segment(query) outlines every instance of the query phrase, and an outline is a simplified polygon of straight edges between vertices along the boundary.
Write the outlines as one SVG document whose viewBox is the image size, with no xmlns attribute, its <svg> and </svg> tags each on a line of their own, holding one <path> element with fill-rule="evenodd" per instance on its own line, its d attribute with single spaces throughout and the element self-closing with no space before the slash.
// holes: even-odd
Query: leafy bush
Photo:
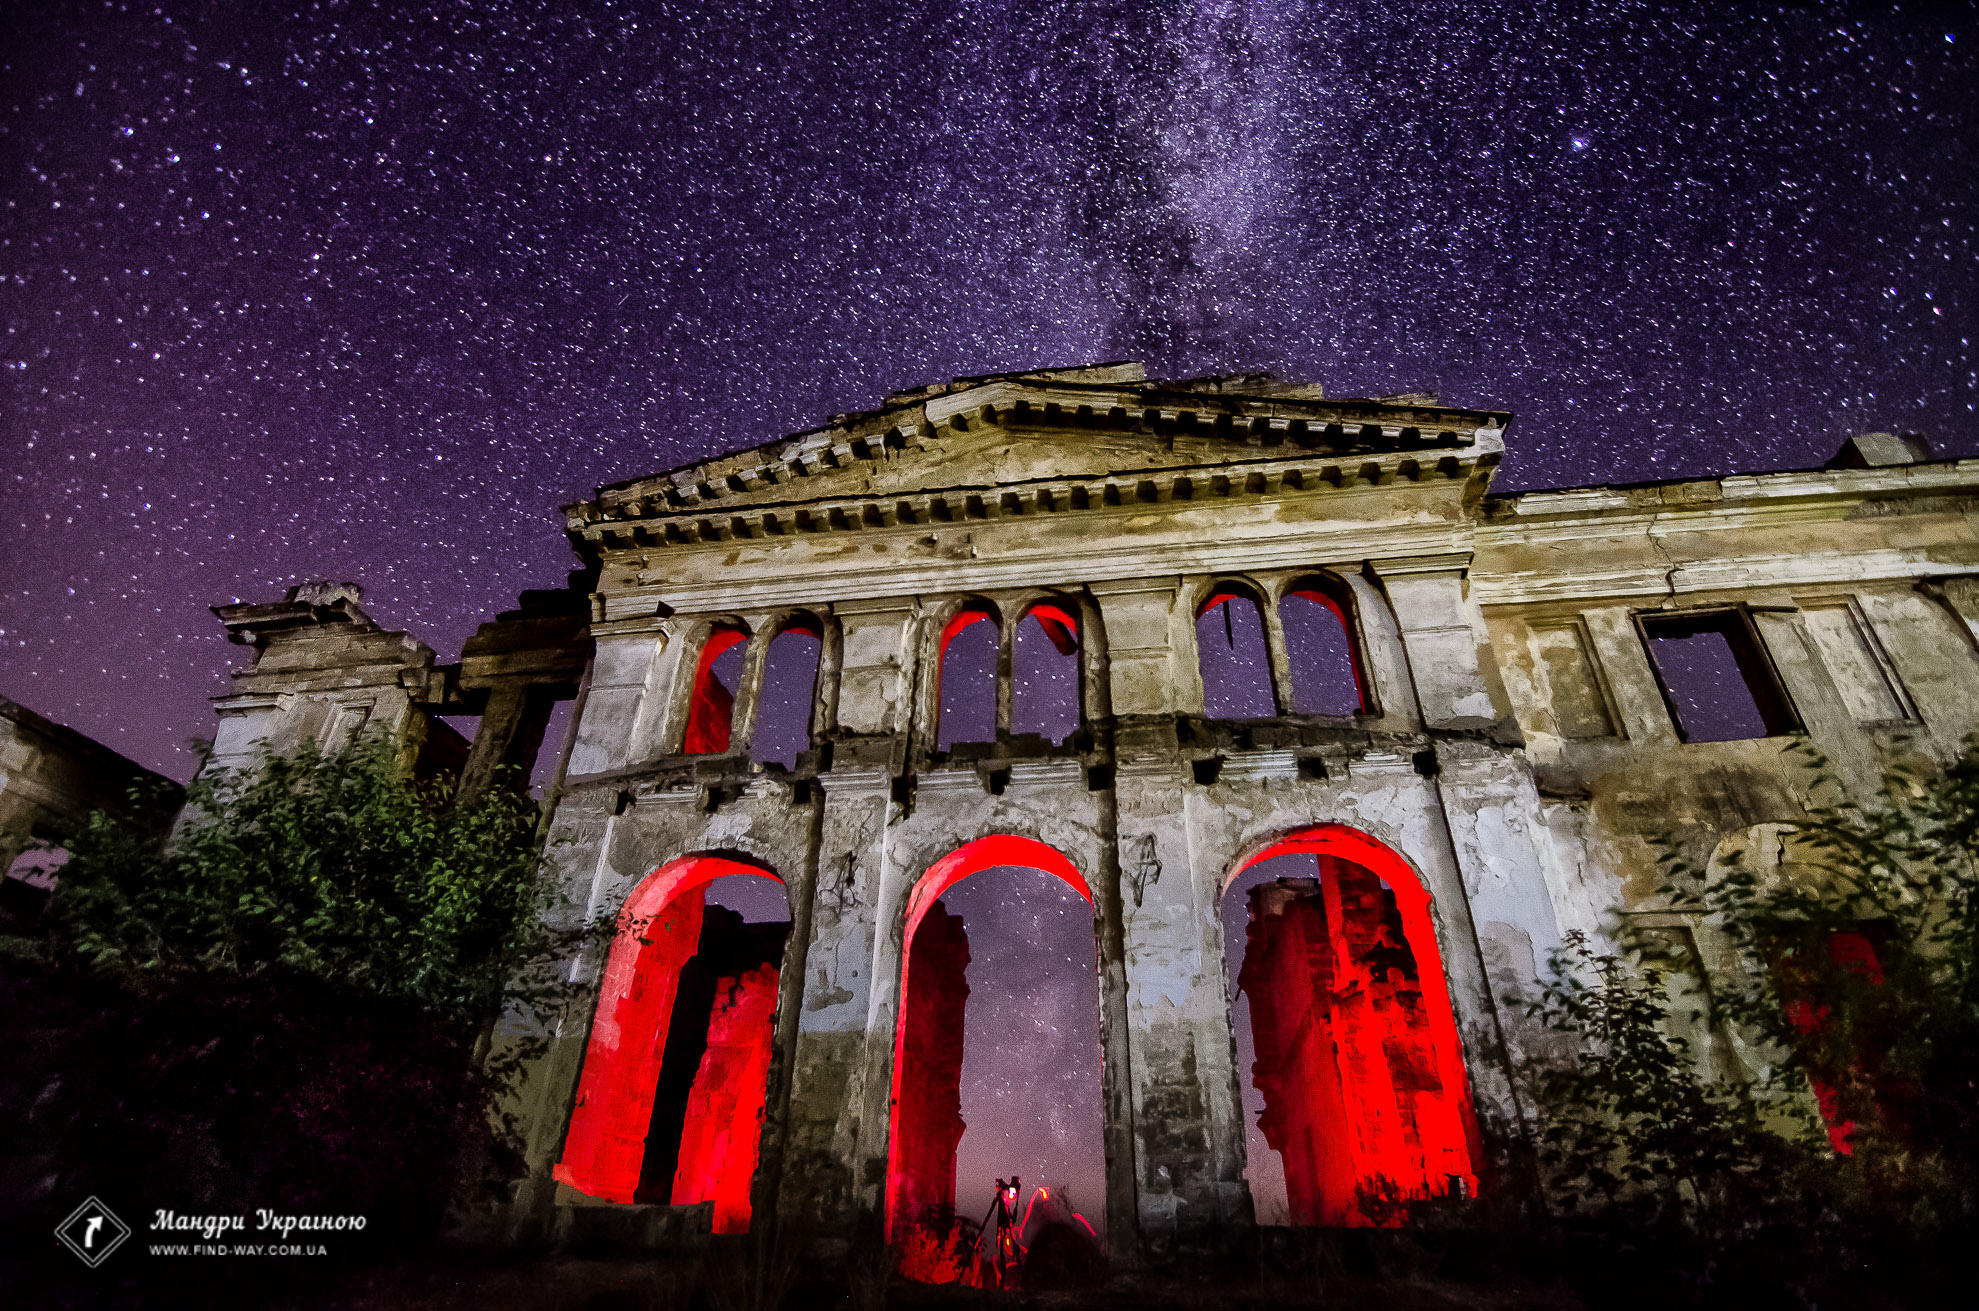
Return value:
<svg viewBox="0 0 1979 1311">
<path fill-rule="evenodd" d="M 182 828 L 165 850 L 98 814 L 73 844 L 50 909 L 51 933 L 38 958 L 9 960 L 8 1047 L 21 1058 L 0 1110 L 26 1145 L 8 1182 L 33 1193 L 120 1196 L 132 1210 L 280 1210 L 371 1215 L 370 1239 L 416 1243 L 435 1232 L 463 1167 L 487 1168 L 510 1149 L 508 1126 L 490 1120 L 497 1096 L 537 1048 L 506 1044 L 499 1064 L 484 1061 L 485 1037 L 504 1010 L 544 1018 L 569 995 L 555 968 L 591 931 L 553 929 L 544 915 L 553 894 L 536 843 L 537 810 L 515 789 L 497 787 L 457 805 L 446 789 L 409 780 L 384 742 L 328 756 L 312 750 L 192 784 Z"/>
<path fill-rule="evenodd" d="M 99 814 L 72 848 L 53 909 L 66 948 L 96 970 L 136 976 L 214 969 L 249 976 L 274 969 L 315 977 L 466 1021 L 487 1017 L 507 1004 L 553 1000 L 557 989 L 548 966 L 570 945 L 539 916 L 547 892 L 534 843 L 537 810 L 509 788 L 494 787 L 455 806 L 444 785 L 416 784 L 399 769 L 389 743 L 378 740 L 329 757 L 311 747 L 258 768 L 199 779 L 188 789 L 187 820 L 166 852 Z"/>
<path fill-rule="evenodd" d="M 1541 1117 L 1540 1157 L 1554 1196 L 1569 1211 L 1591 1212 L 1625 1208 L 1640 1218 L 1663 1219 L 1743 1198 L 1778 1155 L 1805 1136 L 1785 1138 L 1764 1127 L 1744 1089 L 1703 1081 L 1687 1040 L 1666 1031 L 1665 977 L 1653 967 L 1637 967 L 1618 954 L 1598 954 L 1581 933 L 1570 933 L 1542 997 L 1529 1010 L 1549 1027 L 1573 1036 L 1576 1060 L 1539 1067 L 1531 1076 Z"/>
<path fill-rule="evenodd" d="M 1665 904 L 1720 929 L 1742 968 L 1712 982 L 1712 1021 L 1736 1032 L 1757 1068 L 1750 1083 L 1707 1078 L 1687 1039 L 1671 1030 L 1667 979 L 1641 935 L 1621 932 L 1616 950 L 1603 952 L 1575 933 L 1554 960 L 1553 979 L 1528 1012 L 1574 1054 L 1528 1070 L 1542 1168 L 1581 1267 L 1642 1301 L 1684 1292 L 1717 1300 L 1747 1293 L 1822 1299 L 1853 1283 L 1882 1305 L 1929 1296 L 1961 1261 L 1979 1215 L 1979 1029 L 1974 950 L 1979 924 L 1979 745 L 1945 769 L 1893 767 L 1871 805 L 1816 803 L 1790 836 L 1795 871 L 1759 869 L 1739 851 L 1715 867 L 1700 866 L 1674 838 L 1662 842 Z M 1802 748 L 1807 782 L 1814 795 L 1836 795 L 1835 779 L 1818 753 Z"/>
</svg>

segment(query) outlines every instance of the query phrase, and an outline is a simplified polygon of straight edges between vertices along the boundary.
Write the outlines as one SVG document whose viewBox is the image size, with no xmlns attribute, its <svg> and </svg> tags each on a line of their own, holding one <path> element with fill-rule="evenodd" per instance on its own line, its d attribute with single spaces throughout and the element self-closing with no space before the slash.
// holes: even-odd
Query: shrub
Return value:
<svg viewBox="0 0 1979 1311">
<path fill-rule="evenodd" d="M 505 1057 L 490 1066 L 485 1038 L 503 1011 L 544 1018 L 569 994 L 555 969 L 593 930 L 551 928 L 549 880 L 536 843 L 536 809 L 515 789 L 499 787 L 458 804 L 446 789 L 406 778 L 387 744 L 375 741 L 332 756 L 309 750 L 192 784 L 182 827 L 166 849 L 98 814 L 74 843 L 50 908 L 50 933 L 38 959 L 10 960 L 9 1048 L 23 1060 L 0 1114 L 19 1121 L 18 1196 L 98 1193 L 139 1213 L 157 1209 L 368 1214 L 367 1242 L 417 1243 L 436 1232 L 463 1167 L 497 1164 L 512 1147 L 510 1126 L 490 1118 L 498 1095 L 541 1046 L 504 1044 Z"/>
</svg>

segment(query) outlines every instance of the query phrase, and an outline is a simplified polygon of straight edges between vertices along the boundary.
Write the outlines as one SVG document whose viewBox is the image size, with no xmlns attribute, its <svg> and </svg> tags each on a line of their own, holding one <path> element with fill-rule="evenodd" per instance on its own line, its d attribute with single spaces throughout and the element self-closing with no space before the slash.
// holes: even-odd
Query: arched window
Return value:
<svg viewBox="0 0 1979 1311">
<path fill-rule="evenodd" d="M 777 762 L 794 768 L 799 754 L 812 748 L 811 730 L 822 644 L 822 627 L 814 617 L 801 616 L 778 631 L 768 647 L 750 744 L 751 760 L 758 762 Z"/>
<path fill-rule="evenodd" d="M 1055 744 L 1066 740 L 1080 725 L 1081 680 L 1079 628 L 1074 608 L 1068 603 L 1047 602 L 1030 607 L 1016 629 L 1013 665 L 1013 734 L 1036 734 Z"/>
<path fill-rule="evenodd" d="M 790 917 L 781 881 L 764 869 L 721 857 L 700 855 L 673 862 L 650 875 L 627 900 L 605 970 L 577 1098 L 555 1178 L 588 1195 L 610 1201 L 686 1205 L 713 1201 L 716 1233 L 746 1233 L 766 1094 L 780 970 Z"/>
<path fill-rule="evenodd" d="M 1751 919 L 1763 928 L 1750 939 L 1764 965 L 1835 1152 L 1853 1155 L 1857 1132 L 1866 1120 L 1882 1134 L 1904 1137 L 1908 1109 L 1918 1105 L 1915 1086 L 1886 1064 L 1892 1041 L 1888 1010 L 1877 997 L 1884 984 L 1883 958 L 1896 928 L 1887 919 L 1834 915 L 1833 890 L 1847 884 L 1848 874 L 1819 840 L 1791 824 L 1762 823 L 1721 839 L 1706 865 L 1709 879 L 1749 878 L 1760 896 Z M 1767 913 L 1768 899 L 1784 895 L 1792 911 Z M 1799 908 L 1811 902 L 1829 911 L 1809 921 Z M 1670 1031 L 1700 1046 L 1678 1023 Z M 1665 980 L 1684 981 L 1672 971 Z"/>
<path fill-rule="evenodd" d="M 684 746 L 685 754 L 718 754 L 729 750 L 735 697 L 738 690 L 748 633 L 739 627 L 724 625 L 713 628 L 703 643 L 696 667 Z"/>
<path fill-rule="evenodd" d="M 1268 647 L 1262 612 L 1255 593 L 1243 584 L 1217 583 L 1198 610 L 1195 624 L 1198 656 L 1204 694 L 1204 714 L 1213 719 L 1273 718 L 1277 712 L 1273 692 Z"/>
<path fill-rule="evenodd" d="M 1226 962 L 1239 1059 L 1252 1058 L 1243 1096 L 1250 1133 L 1246 1174 L 1261 1224 L 1386 1226 L 1402 1223 L 1410 1202 L 1477 1190 L 1478 1141 L 1463 1055 L 1429 911 L 1429 897 L 1412 868 L 1387 846 L 1346 825 L 1327 824 L 1293 833 L 1252 856 L 1233 875 L 1222 899 Z"/>
<path fill-rule="evenodd" d="M 1316 715 L 1347 715 L 1373 712 L 1354 628 L 1350 593 L 1340 580 L 1322 575 L 1298 580 L 1281 599 L 1279 613 L 1291 673 L 1293 713 Z"/>
<path fill-rule="evenodd" d="M 997 674 L 1000 628 L 995 611 L 985 602 L 970 602 L 946 623 L 939 640 L 937 749 L 946 750 L 958 743 L 995 742 L 997 734 Z"/>
</svg>

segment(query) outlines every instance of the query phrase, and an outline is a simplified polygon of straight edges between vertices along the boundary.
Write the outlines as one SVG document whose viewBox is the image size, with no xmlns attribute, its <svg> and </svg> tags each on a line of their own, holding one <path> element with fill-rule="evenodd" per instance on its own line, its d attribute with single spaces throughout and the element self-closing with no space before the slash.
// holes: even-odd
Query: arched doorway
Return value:
<svg viewBox="0 0 1979 1311">
<path fill-rule="evenodd" d="M 1475 1195 L 1479 1150 L 1463 1055 L 1429 912 L 1430 897 L 1408 862 L 1378 840 L 1344 825 L 1331 824 L 1295 831 L 1242 860 L 1225 887 L 1222 909 L 1233 1021 L 1241 1061 L 1250 1067 L 1244 1087 L 1249 1163 L 1246 1171 L 1261 1224 L 1366 1226 L 1400 1224 L 1410 1202 L 1450 1194 Z"/>
<path fill-rule="evenodd" d="M 781 963 L 790 925 L 782 881 L 766 869 L 727 857 L 704 855 L 677 860 L 655 871 L 627 898 L 609 954 L 562 1160 L 554 1177 L 588 1195 L 611 1201 L 688 1205 L 713 1202 L 715 1232 L 746 1233 L 766 1092 Z"/>
<path fill-rule="evenodd" d="M 970 842 L 933 864 L 909 896 L 904 930 L 899 1019 L 896 1036 L 886 1204 L 889 1237 L 904 1245 L 924 1231 L 947 1236 L 956 1217 L 973 1222 L 991 1198 L 993 1178 L 1022 1175 L 1026 1195 L 1040 1184 L 1067 1191 L 1081 1213 L 1104 1216 L 1105 1163 L 1099 1026 L 1100 990 L 1089 885 L 1062 852 L 1033 839 L 1000 833 Z M 958 1277 L 959 1267 L 948 1274 L 909 1271 L 920 1277 Z"/>
</svg>

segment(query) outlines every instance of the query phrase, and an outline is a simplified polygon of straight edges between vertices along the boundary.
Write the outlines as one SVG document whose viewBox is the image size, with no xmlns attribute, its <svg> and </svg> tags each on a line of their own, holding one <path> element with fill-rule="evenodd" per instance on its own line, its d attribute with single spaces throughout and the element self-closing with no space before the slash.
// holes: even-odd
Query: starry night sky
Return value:
<svg viewBox="0 0 1979 1311">
<path fill-rule="evenodd" d="M 0 691 L 181 778 L 233 651 L 205 606 L 325 575 L 363 581 L 372 613 L 453 655 L 473 624 L 568 565 L 553 508 L 599 484 L 765 440 L 941 376 L 1130 356 L 1159 376 L 1266 367 L 1344 395 L 1421 388 L 1518 412 L 1504 487 L 1818 464 L 1848 429 L 1918 427 L 1955 455 L 1977 450 L 1973 204 L 1979 181 L 1979 26 L 1970 7 L 1780 7 L 1453 3 L 949 3 L 282 6 L 148 2 L 7 6 L 0 27 L 4 74 L 0 414 Z"/>
<path fill-rule="evenodd" d="M 1100 991 L 1092 904 L 1056 875 L 1029 868 L 997 867 L 970 875 L 945 893 L 940 903 L 964 920 L 972 956 L 964 977 L 971 991 L 965 1006 L 960 1110 L 966 1127 L 957 1149 L 956 1212 L 979 1221 L 992 1198 L 995 1179 L 1015 1174 L 1023 1180 L 1023 1200 L 1040 1184 L 1069 1199 L 1094 1227 L 1104 1230 L 1106 1198 L 1100 1041 Z"/>
</svg>

